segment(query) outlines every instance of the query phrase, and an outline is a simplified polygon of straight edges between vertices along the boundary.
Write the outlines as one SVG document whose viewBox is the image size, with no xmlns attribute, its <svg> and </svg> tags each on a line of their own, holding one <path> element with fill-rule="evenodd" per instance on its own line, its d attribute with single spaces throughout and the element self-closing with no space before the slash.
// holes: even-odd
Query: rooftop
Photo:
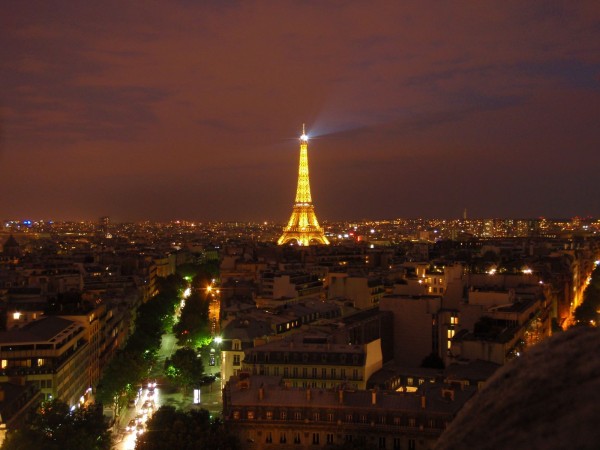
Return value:
<svg viewBox="0 0 600 450">
<path fill-rule="evenodd" d="M 350 407 L 354 409 L 365 408 L 387 412 L 400 411 L 409 411 L 420 412 L 425 411 L 437 413 L 456 414 L 468 399 L 475 393 L 475 389 L 453 389 L 443 384 L 429 384 L 424 391 L 416 393 L 401 393 L 384 390 L 363 390 L 300 388 L 288 388 L 282 385 L 280 377 L 253 376 L 241 381 L 238 377 L 232 377 L 226 388 L 230 397 L 230 403 L 231 407 L 242 406 L 249 407 L 257 405 L 275 407 L 321 407 L 331 409 Z M 454 400 L 444 395 L 444 391 L 453 392 Z M 426 397 L 426 407 L 422 407 L 422 396 Z M 262 388 L 262 400 L 259 392 Z"/>
<path fill-rule="evenodd" d="M 50 341 L 57 341 L 59 337 L 71 331 L 80 326 L 78 323 L 60 317 L 52 316 L 46 316 L 20 328 L 8 330 L 0 333 L 0 344 Z"/>
</svg>

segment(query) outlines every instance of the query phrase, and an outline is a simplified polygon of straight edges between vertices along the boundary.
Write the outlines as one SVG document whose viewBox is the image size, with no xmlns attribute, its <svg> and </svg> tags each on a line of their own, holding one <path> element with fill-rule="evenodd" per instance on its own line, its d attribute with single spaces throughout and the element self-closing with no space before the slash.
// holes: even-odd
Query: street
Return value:
<svg viewBox="0 0 600 450">
<path fill-rule="evenodd" d="M 200 408 L 208 410 L 213 417 L 221 415 L 222 409 L 222 399 L 220 387 L 221 385 L 219 377 L 210 385 L 202 386 L 200 390 L 200 400 L 199 404 L 194 404 L 194 393 L 190 391 L 184 395 L 180 389 L 170 385 L 169 381 L 163 377 L 164 362 L 180 347 L 174 334 L 170 333 L 162 335 L 161 346 L 157 354 L 157 361 L 150 373 L 149 380 L 158 382 L 152 393 L 148 388 L 142 389 L 135 406 L 127 408 L 121 416 L 115 428 L 114 436 L 116 444 L 112 447 L 116 450 L 134 450 L 138 431 L 134 430 L 127 430 L 127 425 L 137 417 L 140 421 L 149 420 L 153 411 L 164 405 L 168 405 L 185 410 Z M 214 366 L 209 366 L 209 353 L 204 351 L 201 355 L 206 375 L 218 375 L 220 368 L 219 358 Z M 146 401 L 153 402 L 154 408 L 148 415 L 141 409 Z"/>
</svg>

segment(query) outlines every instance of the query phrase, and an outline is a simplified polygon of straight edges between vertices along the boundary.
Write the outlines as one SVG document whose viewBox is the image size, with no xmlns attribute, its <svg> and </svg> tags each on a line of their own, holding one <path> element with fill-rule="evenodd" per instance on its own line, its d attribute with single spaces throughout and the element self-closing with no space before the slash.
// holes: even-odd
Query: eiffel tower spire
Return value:
<svg viewBox="0 0 600 450">
<path fill-rule="evenodd" d="M 292 213 L 287 225 L 278 241 L 278 245 L 282 245 L 291 241 L 296 240 L 299 245 L 310 245 L 311 241 L 329 246 L 329 240 L 325 237 L 323 229 L 319 225 L 317 218 L 314 211 L 310 189 L 307 151 L 308 149 L 308 137 L 303 123 L 303 132 L 300 138 L 300 154 L 298 180 L 295 202 Z"/>
</svg>

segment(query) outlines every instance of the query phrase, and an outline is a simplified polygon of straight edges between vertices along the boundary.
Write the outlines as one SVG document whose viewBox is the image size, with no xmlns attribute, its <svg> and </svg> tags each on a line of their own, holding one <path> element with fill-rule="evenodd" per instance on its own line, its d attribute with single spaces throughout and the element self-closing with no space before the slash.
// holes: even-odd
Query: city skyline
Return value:
<svg viewBox="0 0 600 450">
<path fill-rule="evenodd" d="M 286 222 L 296 186 L 298 127 L 305 121 L 311 141 L 310 167 L 312 188 L 321 222 L 404 217 L 460 218 L 467 207 L 469 218 L 600 216 L 595 168 L 599 167 L 600 43 L 596 2 L 539 4 L 458 2 L 431 8 L 418 2 L 334 3 L 252 2 L 208 5 L 185 2 L 130 3 L 110 2 L 74 6 L 66 2 L 9 4 L 0 20 L 3 70 L 0 74 L 0 172 L 5 186 L 0 195 L 0 217 L 13 219 L 96 220 L 102 214 L 116 221 L 217 220 Z"/>
</svg>

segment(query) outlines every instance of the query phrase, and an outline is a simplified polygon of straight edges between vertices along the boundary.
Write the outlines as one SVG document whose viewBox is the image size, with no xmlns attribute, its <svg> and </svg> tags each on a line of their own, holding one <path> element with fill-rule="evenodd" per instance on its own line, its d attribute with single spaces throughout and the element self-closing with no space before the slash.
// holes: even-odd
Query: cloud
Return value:
<svg viewBox="0 0 600 450">
<path fill-rule="evenodd" d="M 7 175 L 24 204 L 30 203 L 35 187 L 48 193 L 53 179 L 35 174 L 41 170 L 63 174 L 73 185 L 110 214 L 110 202 L 80 180 L 100 180 L 108 174 L 115 191 L 153 192 L 156 176 L 164 178 L 164 199 L 171 194 L 186 198 L 177 207 L 196 201 L 199 216 L 205 207 L 215 211 L 213 203 L 200 198 L 193 174 L 209 180 L 224 204 L 219 210 L 230 219 L 243 210 L 248 218 L 254 206 L 263 218 L 270 210 L 279 215 L 279 207 L 264 200 L 265 186 L 274 186 L 296 176 L 298 127 L 305 121 L 311 135 L 311 172 L 333 217 L 363 216 L 362 209 L 386 215 L 450 211 L 438 194 L 453 180 L 449 197 L 471 196 L 473 204 L 493 204 L 494 192 L 512 170 L 518 172 L 511 189 L 524 191 L 529 183 L 547 186 L 546 180 L 528 179 L 522 171 L 533 166 L 558 177 L 556 161 L 568 154 L 566 166 L 574 169 L 576 161 L 598 161 L 592 150 L 600 138 L 592 119 L 599 114 L 600 32 L 596 2 L 453 2 L 426 6 L 421 2 L 310 1 L 224 2 L 108 2 L 97 3 L 45 2 L 12 2 L 0 19 L 0 57 L 2 157 L 15 169 Z M 560 174 L 565 194 L 573 200 L 563 208 L 587 207 L 588 200 L 576 194 L 583 186 L 575 174 Z M 484 200 L 469 183 L 478 167 L 490 168 L 479 182 L 486 186 Z M 426 206 L 407 195 L 412 183 L 420 187 L 414 191 L 433 199 Z M 532 203 L 514 196 L 513 214 L 523 215 Z M 334 201 L 327 193 L 344 191 L 353 201 Z M 540 208 L 555 208 L 551 193 L 537 202 Z M 43 203 L 48 205 L 65 199 L 66 187 Z M 168 190 L 182 179 L 188 180 L 188 191 Z M 247 202 L 241 206 L 235 194 L 243 191 Z M 585 188 L 592 194 L 600 194 L 592 183 Z M 398 209 L 393 193 L 402 197 L 402 207 Z M 166 211 L 167 207 L 153 202 L 151 208 Z M 498 205 L 505 199 L 498 190 Z"/>
</svg>

